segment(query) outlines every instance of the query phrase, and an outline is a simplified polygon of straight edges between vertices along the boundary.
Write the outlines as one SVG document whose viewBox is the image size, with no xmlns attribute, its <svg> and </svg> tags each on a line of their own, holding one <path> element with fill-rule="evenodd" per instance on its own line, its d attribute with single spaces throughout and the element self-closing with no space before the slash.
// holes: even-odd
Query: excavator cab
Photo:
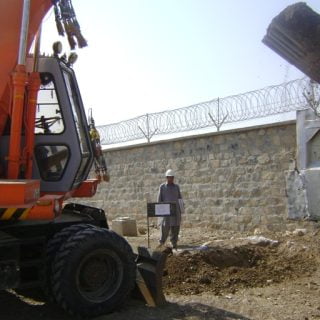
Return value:
<svg viewBox="0 0 320 320">
<path fill-rule="evenodd" d="M 41 191 L 47 193 L 57 192 L 64 193 L 77 188 L 87 177 L 93 162 L 93 156 L 86 118 L 79 90 L 74 72 L 70 65 L 64 58 L 61 58 L 57 57 L 39 57 L 38 70 L 40 74 L 41 84 L 38 93 L 35 124 L 35 134 L 33 178 L 41 180 Z"/>
<path fill-rule="evenodd" d="M 33 162 L 32 179 L 40 180 L 40 188 L 42 194 L 48 193 L 63 194 L 78 188 L 88 175 L 93 163 L 94 155 L 92 149 L 86 117 L 80 93 L 75 75 L 73 70 L 69 63 L 64 59 L 56 56 L 50 57 L 38 57 L 38 69 L 41 82 L 37 98 L 35 122 L 34 153 Z M 0 159 L 5 172 L 7 170 L 6 159 L 10 143 L 10 122 L 7 130 L 6 130 L 1 137 Z M 31 65 L 34 59 L 30 58 L 28 63 Z M 22 144 L 26 138 L 22 135 Z M 23 177 L 23 171 L 19 173 Z"/>
</svg>

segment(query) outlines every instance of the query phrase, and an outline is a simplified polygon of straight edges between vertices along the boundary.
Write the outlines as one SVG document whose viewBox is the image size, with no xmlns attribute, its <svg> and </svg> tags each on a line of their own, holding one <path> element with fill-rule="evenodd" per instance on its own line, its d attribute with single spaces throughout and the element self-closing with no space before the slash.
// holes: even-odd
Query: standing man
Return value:
<svg viewBox="0 0 320 320">
<path fill-rule="evenodd" d="M 182 199 L 179 186 L 174 183 L 174 171 L 170 169 L 166 171 L 166 183 L 161 184 L 159 189 L 158 198 L 158 202 L 176 202 L 176 215 L 174 216 L 163 217 L 161 220 L 160 229 L 160 237 L 159 241 L 160 245 L 164 245 L 170 232 L 170 239 L 173 249 L 177 249 L 177 245 L 180 228 L 181 219 Z"/>
</svg>

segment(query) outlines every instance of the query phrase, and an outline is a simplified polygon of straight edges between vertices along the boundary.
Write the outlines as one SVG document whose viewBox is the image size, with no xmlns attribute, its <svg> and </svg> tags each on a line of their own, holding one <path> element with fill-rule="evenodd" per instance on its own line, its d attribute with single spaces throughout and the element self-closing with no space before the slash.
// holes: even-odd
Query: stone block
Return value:
<svg viewBox="0 0 320 320">
<path fill-rule="evenodd" d="M 274 180 L 276 177 L 276 172 L 264 171 L 262 173 L 262 179 L 265 180 Z"/>
<path fill-rule="evenodd" d="M 211 160 L 212 167 L 215 168 L 219 168 L 220 166 L 220 160 L 213 160 L 212 162 Z"/>
<path fill-rule="evenodd" d="M 112 224 L 111 229 L 120 235 L 125 236 L 137 236 L 137 228 L 136 221 L 135 219 L 131 219 L 128 217 L 121 217 L 114 220 L 112 220 Z"/>
<path fill-rule="evenodd" d="M 258 135 L 260 136 L 264 136 L 266 134 L 266 130 L 265 129 L 261 129 L 258 131 Z"/>
<path fill-rule="evenodd" d="M 261 196 L 262 192 L 262 191 L 259 187 L 255 187 L 257 188 L 254 188 L 250 190 L 250 197 L 257 197 Z"/>
</svg>

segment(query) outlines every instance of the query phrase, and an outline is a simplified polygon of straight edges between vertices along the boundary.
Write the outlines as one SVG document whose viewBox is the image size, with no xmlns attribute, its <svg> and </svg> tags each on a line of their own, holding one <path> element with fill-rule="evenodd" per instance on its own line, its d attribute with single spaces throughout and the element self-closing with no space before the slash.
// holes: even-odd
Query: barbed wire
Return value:
<svg viewBox="0 0 320 320">
<path fill-rule="evenodd" d="M 213 126 L 219 131 L 221 126 L 225 124 L 261 118 L 292 111 L 307 109 L 308 105 L 305 97 L 311 85 L 309 79 L 305 78 L 284 83 L 280 85 L 271 86 L 258 90 L 252 91 L 242 94 L 219 98 L 186 107 L 155 113 L 151 113 L 117 123 L 99 126 L 97 128 L 100 134 L 102 144 L 106 145 L 134 140 L 145 139 L 149 142 L 152 137 L 156 135 L 162 135 L 195 130 Z M 313 82 L 312 87 L 316 86 Z"/>
</svg>

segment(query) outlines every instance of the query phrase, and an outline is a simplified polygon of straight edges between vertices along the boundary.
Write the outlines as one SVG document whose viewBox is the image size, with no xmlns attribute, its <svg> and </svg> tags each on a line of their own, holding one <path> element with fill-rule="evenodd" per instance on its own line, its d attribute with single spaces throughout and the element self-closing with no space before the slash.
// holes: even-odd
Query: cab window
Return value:
<svg viewBox="0 0 320 320">
<path fill-rule="evenodd" d="M 35 134 L 61 134 L 64 130 L 64 125 L 62 117 L 62 113 L 59 104 L 57 93 L 55 86 L 53 75 L 49 73 L 40 73 L 41 80 L 41 84 L 37 99 L 37 105 L 35 127 Z"/>
<path fill-rule="evenodd" d="M 56 181 L 61 179 L 63 175 L 65 169 L 69 158 L 69 149 L 64 145 L 38 145 L 35 149 L 35 155 L 38 166 L 40 173 L 42 179 L 46 181 Z"/>
</svg>

